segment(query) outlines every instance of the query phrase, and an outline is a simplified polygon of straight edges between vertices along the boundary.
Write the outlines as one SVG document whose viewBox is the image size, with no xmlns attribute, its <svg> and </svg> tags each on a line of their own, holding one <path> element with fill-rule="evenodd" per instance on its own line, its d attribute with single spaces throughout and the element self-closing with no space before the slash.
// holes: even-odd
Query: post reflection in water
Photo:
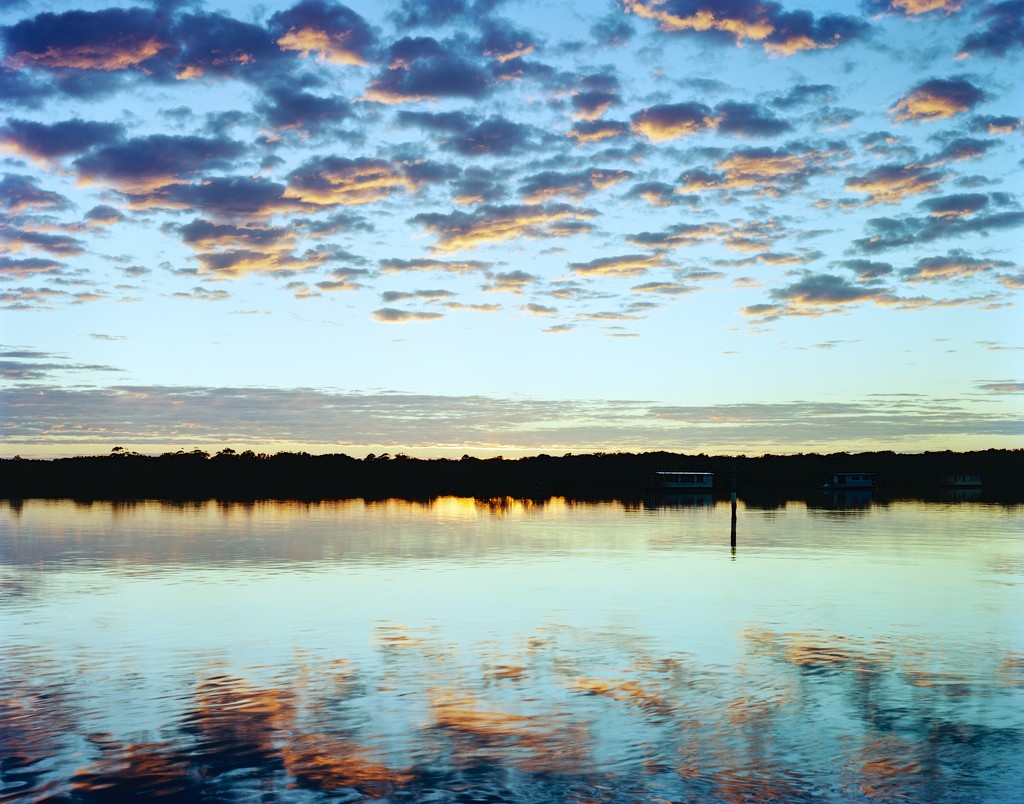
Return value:
<svg viewBox="0 0 1024 804">
<path fill-rule="evenodd" d="M 1024 647 L 1021 640 L 1024 566 L 1020 509 L 965 503 L 809 508 L 801 504 L 765 510 L 739 506 L 743 559 L 723 555 L 723 530 L 734 522 L 730 504 L 645 506 L 448 498 L 429 502 L 215 505 L 121 505 L 31 501 L 0 511 L 0 801 L 115 802 L 137 797 L 174 801 L 281 800 L 823 802 L 1012 802 L 1024 787 Z"/>
</svg>

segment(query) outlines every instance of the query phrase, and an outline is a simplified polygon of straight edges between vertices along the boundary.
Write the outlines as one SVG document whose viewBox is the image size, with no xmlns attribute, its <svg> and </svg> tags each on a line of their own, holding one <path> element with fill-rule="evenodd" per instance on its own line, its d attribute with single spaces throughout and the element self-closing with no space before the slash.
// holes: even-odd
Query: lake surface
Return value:
<svg viewBox="0 0 1024 804">
<path fill-rule="evenodd" d="M 739 507 L 736 549 L 731 548 L 729 504 L 659 506 L 445 498 L 429 501 L 222 504 L 0 503 L 0 801 L 117 802 L 136 795 L 170 801 L 687 802 L 1024 802 L 1024 507 L 907 502 L 842 509 L 792 503 L 769 511 Z"/>
</svg>

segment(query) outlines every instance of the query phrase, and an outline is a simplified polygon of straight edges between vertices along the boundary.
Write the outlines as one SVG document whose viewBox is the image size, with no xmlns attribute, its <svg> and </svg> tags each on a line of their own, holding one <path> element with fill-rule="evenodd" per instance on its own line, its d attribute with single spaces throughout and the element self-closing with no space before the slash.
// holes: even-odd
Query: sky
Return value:
<svg viewBox="0 0 1024 804">
<path fill-rule="evenodd" d="M 660 450 L 717 454 L 1024 448 L 1024 319 L 1021 314 L 1024 138 L 1024 1 L 904 0 L 837 2 L 734 0 L 410 0 L 263 2 L 0 2 L 0 457 L 106 454 L 115 446 L 148 454 L 192 448 L 448 457 Z"/>
</svg>

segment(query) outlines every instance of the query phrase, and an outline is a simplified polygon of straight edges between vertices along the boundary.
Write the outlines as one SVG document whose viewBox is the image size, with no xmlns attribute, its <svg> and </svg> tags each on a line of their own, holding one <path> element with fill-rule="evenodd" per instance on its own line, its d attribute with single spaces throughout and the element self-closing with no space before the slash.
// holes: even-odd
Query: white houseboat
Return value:
<svg viewBox="0 0 1024 804">
<path fill-rule="evenodd" d="M 654 491 L 689 492 L 709 492 L 713 489 L 714 473 L 705 471 L 687 470 L 680 470 L 676 471 L 657 471 L 652 473 L 650 481 L 650 488 Z"/>
<path fill-rule="evenodd" d="M 870 490 L 876 488 L 876 473 L 870 472 L 832 472 L 821 488 L 828 490 L 844 491 L 849 490 Z"/>
</svg>

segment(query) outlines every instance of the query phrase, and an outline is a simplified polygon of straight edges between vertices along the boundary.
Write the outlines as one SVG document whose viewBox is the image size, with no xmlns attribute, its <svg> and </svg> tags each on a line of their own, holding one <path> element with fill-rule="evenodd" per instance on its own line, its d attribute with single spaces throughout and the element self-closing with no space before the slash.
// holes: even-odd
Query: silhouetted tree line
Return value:
<svg viewBox="0 0 1024 804">
<path fill-rule="evenodd" d="M 1020 499 L 1024 494 L 1024 450 L 992 450 L 958 453 L 948 451 L 911 454 L 883 452 L 746 456 L 689 455 L 665 452 L 540 455 L 515 459 L 502 458 L 420 459 L 402 455 L 369 455 L 361 459 L 342 454 L 313 455 L 305 452 L 258 453 L 225 449 L 213 455 L 197 449 L 146 456 L 115 447 L 109 456 L 76 457 L 50 460 L 0 459 L 0 497 L 9 499 L 39 497 L 89 499 L 318 499 L 406 497 L 411 498 L 440 495 L 545 497 L 558 494 L 579 499 L 630 499 L 642 496 L 653 471 L 696 470 L 715 472 L 715 493 L 728 495 L 734 469 L 739 497 L 748 500 L 810 494 L 834 471 L 876 472 L 881 494 L 892 496 L 923 496 L 940 492 L 945 475 L 971 473 L 983 476 L 984 499 Z"/>
</svg>

